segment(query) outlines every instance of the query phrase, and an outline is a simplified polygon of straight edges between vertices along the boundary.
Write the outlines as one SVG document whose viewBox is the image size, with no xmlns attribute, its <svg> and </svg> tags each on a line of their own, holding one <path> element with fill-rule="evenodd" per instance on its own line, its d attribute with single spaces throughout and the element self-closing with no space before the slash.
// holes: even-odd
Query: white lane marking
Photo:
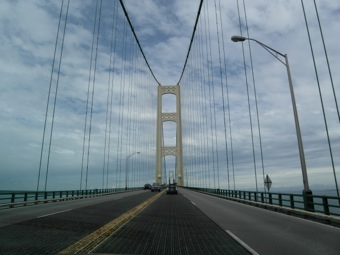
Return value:
<svg viewBox="0 0 340 255">
<path fill-rule="evenodd" d="M 41 218 L 46 217 L 57 214 L 70 211 L 73 209 L 67 209 L 69 210 L 65 210 L 52 213 L 40 216 L 36 217 L 37 218 Z"/>
<path fill-rule="evenodd" d="M 195 206 L 197 206 L 192 200 L 191 203 Z"/>
<path fill-rule="evenodd" d="M 248 251 L 253 255 L 259 255 L 259 253 L 258 253 L 245 243 L 230 231 L 229 230 L 225 230 L 231 237 L 241 245 Z"/>
</svg>

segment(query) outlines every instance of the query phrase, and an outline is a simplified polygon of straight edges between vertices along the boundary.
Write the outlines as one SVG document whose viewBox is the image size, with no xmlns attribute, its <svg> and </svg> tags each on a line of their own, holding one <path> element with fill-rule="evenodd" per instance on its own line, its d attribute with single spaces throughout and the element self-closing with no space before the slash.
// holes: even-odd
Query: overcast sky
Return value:
<svg viewBox="0 0 340 255">
<path fill-rule="evenodd" d="M 13 189 L 36 189 L 45 112 L 61 1 L 32 0 L 20 1 L 1 0 L 0 5 L 0 145 L 0 190 Z M 302 132 L 309 180 L 311 188 L 335 188 L 334 178 L 317 83 L 301 3 L 295 0 L 260 0 L 256 1 L 244 0 L 250 36 L 283 53 L 288 54 Z M 78 189 L 81 163 L 85 105 L 89 71 L 93 25 L 96 1 L 71 0 L 67 27 L 65 35 L 65 45 L 56 116 L 56 129 L 52 147 L 50 177 L 48 189 Z M 274 188 L 288 187 L 302 191 L 302 181 L 290 95 L 285 67 L 256 43 L 251 42 L 251 49 L 262 137 L 265 174 L 270 175 Z M 200 1 L 160 0 L 124 0 L 126 7 L 147 59 L 159 82 L 163 85 L 177 85 L 183 67 Z M 243 35 L 246 35 L 243 0 L 210 1 L 204 6 L 202 15 L 209 13 L 211 37 L 213 48 L 214 64 L 218 63 L 215 1 L 217 6 L 217 15 L 221 14 L 224 40 L 220 40 L 223 32 L 219 28 L 220 44 L 224 43 L 227 62 L 228 83 L 230 96 L 231 126 L 233 133 L 236 181 L 236 189 L 255 189 L 251 136 L 250 132 L 245 73 L 242 52 L 242 43 L 231 43 L 230 36 L 240 34 L 237 1 L 239 4 Z M 94 100 L 94 128 L 92 150 L 90 161 L 90 174 L 97 177 L 90 178 L 89 188 L 101 187 L 101 171 L 103 163 L 107 81 L 109 77 L 111 20 L 116 1 L 103 0 L 101 31 L 99 36 L 97 82 Z M 339 180 L 340 152 L 340 128 L 328 70 L 313 1 L 304 1 L 326 115 L 336 173 Z M 340 52 L 338 47 L 337 36 L 340 30 L 340 4 L 337 0 L 317 1 L 318 9 L 336 93 L 340 94 L 339 81 Z M 225 158 L 223 111 L 222 113 L 220 84 L 216 84 L 216 118 L 218 143 L 220 184 L 223 189 L 227 187 L 227 175 Z M 244 47 L 251 100 L 259 186 L 262 186 L 262 173 L 253 89 L 248 43 L 244 42 Z M 156 114 L 155 100 L 157 85 L 148 74 L 142 77 L 144 86 L 134 90 L 126 90 L 126 101 L 130 93 L 141 93 L 149 102 L 142 110 L 151 114 Z M 150 126 L 145 139 L 136 144 L 155 143 L 155 128 Z M 134 156 L 141 165 L 152 167 L 155 159 L 148 155 L 143 158 L 139 155 Z M 124 162 L 127 155 L 135 151 L 126 147 L 122 152 L 112 151 L 112 165 L 118 152 Z M 188 144 L 193 144 L 192 137 L 183 137 L 184 147 L 191 148 Z M 187 80 L 183 80 L 183 93 L 191 93 Z M 154 172 L 143 175 L 143 180 L 151 182 Z M 156 124 L 154 116 L 143 116 L 148 122 Z M 120 27 L 118 39 L 123 41 L 124 28 Z M 136 65 L 145 71 L 140 58 Z M 203 35 L 202 22 L 197 35 Z M 115 186 L 116 182 L 110 179 L 109 186 Z M 182 108 L 189 104 L 182 99 Z M 148 153 L 155 149 L 147 146 Z M 130 111 L 129 119 L 135 119 Z M 120 4 L 117 11 L 122 15 Z M 118 85 L 115 93 L 120 94 Z M 112 140 L 113 149 L 116 141 Z M 117 58 L 122 57 L 118 51 Z M 182 109 L 184 115 L 189 113 Z M 194 57 L 189 61 L 197 61 Z"/>
</svg>

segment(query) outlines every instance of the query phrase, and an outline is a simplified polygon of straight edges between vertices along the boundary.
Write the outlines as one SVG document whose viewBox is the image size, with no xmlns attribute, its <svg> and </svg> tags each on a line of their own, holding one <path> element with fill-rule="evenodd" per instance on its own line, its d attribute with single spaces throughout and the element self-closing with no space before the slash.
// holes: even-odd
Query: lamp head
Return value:
<svg viewBox="0 0 340 255">
<path fill-rule="evenodd" d="M 247 38 L 242 36 L 236 35 L 235 35 L 231 37 L 231 40 L 234 42 L 242 42 L 246 40 Z"/>
</svg>

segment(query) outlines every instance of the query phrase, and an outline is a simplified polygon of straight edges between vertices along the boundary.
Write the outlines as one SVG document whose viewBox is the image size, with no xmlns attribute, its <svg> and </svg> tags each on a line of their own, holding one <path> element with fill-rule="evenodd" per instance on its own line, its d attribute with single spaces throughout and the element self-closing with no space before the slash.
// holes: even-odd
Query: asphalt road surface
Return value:
<svg viewBox="0 0 340 255">
<path fill-rule="evenodd" d="M 340 255 L 340 229 L 332 226 L 319 223 L 284 214 L 263 209 L 211 196 L 198 193 L 180 188 L 180 192 L 203 212 L 219 225 L 222 229 L 235 236 L 258 253 L 262 255 L 270 255 L 274 254 L 278 255 L 297 254 L 319 255 L 323 254 L 332 255 Z"/>
</svg>

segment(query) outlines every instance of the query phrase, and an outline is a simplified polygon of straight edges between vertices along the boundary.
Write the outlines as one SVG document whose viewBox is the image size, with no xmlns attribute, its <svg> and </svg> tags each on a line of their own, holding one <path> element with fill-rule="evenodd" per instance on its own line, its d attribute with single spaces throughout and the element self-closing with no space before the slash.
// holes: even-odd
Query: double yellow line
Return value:
<svg viewBox="0 0 340 255">
<path fill-rule="evenodd" d="M 115 219 L 97 230 L 86 236 L 82 239 L 75 243 L 58 253 L 59 255 L 66 254 L 89 253 L 91 252 L 101 245 L 106 239 L 112 235 L 117 231 L 125 224 L 158 198 L 159 198 L 164 191 L 149 199 Z"/>
</svg>

